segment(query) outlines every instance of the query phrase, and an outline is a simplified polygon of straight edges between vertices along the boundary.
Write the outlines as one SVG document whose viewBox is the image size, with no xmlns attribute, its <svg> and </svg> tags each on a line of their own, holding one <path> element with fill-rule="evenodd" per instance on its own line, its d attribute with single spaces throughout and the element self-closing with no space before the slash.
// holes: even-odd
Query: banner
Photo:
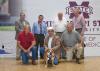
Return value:
<svg viewBox="0 0 100 71">
<path fill-rule="evenodd" d="M 100 56 L 100 52 L 97 50 L 100 50 L 100 39 L 99 41 L 100 37 L 99 38 L 100 34 L 100 12 L 99 14 L 100 10 L 99 11 L 100 7 L 100 0 L 85 0 L 87 1 L 81 0 L 76 0 L 78 1 L 74 0 L 75 1 L 71 0 L 49 0 L 51 1 L 47 0 L 42 1 L 38 0 L 36 1 L 34 0 L 30 0 L 29 2 L 26 0 L 27 1 L 23 0 L 23 9 L 26 11 L 27 15 L 27 20 L 29 20 L 32 27 L 34 21 L 37 21 L 37 18 L 39 14 L 40 14 L 44 15 L 45 19 L 46 22 L 47 20 L 47 23 L 49 26 L 52 25 L 55 18 L 56 16 L 57 18 L 57 13 L 59 12 L 63 12 L 65 17 L 69 23 L 72 19 L 72 8 L 76 7 L 80 8 L 81 12 L 83 15 L 86 21 L 86 31 L 84 35 L 85 45 L 86 43 L 85 52 L 85 56 Z"/>
<path fill-rule="evenodd" d="M 57 14 L 60 12 L 63 12 L 65 19 L 66 17 L 67 22 L 73 21 L 72 20 L 72 8 L 76 7 L 80 8 L 81 12 L 81 15 L 82 13 L 86 21 L 86 31 L 84 35 L 84 40 L 86 45 L 85 50 L 85 56 L 100 56 L 100 0 L 76 0 L 78 1 L 74 0 L 22 0 L 21 2 L 23 3 L 18 2 L 22 5 L 19 5 L 22 7 L 19 7 L 20 8 L 26 13 L 26 18 L 29 22 L 31 26 L 32 29 L 32 27 L 34 22 L 38 20 L 38 15 L 40 15 L 40 14 L 44 16 L 44 21 L 46 22 L 47 26 L 52 26 L 54 22 L 55 18 L 57 18 Z M 14 34 L 13 37 L 13 42 L 14 40 L 13 45 L 14 43 L 13 47 L 11 42 L 9 45 L 12 47 L 7 47 L 7 49 L 10 49 L 10 51 L 12 50 L 14 51 L 9 53 L 11 53 L 14 55 L 12 56 L 14 56 L 16 52 L 15 53 L 16 49 L 16 42 L 14 38 L 15 36 L 15 32 L 11 32 Z M 6 38 L 11 38 L 10 36 Z M 16 6 L 16 11 L 18 8 L 18 7 L 17 8 Z M 1 38 L 2 40 L 5 38 Z M 8 53 L 10 52 L 8 51 L 6 52 Z M 13 8 L 12 9 L 13 11 Z"/>
</svg>

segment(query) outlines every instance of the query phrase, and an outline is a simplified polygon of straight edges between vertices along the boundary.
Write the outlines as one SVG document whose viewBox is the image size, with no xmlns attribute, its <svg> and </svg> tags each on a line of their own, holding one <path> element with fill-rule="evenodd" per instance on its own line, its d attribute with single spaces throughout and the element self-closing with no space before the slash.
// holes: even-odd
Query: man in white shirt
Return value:
<svg viewBox="0 0 100 71">
<path fill-rule="evenodd" d="M 65 25 L 66 26 L 67 25 L 67 21 L 63 15 L 63 13 L 59 12 L 58 15 L 59 16 L 55 19 L 54 24 L 54 28 L 56 35 L 60 36 L 60 39 L 62 34 L 66 29 Z M 65 58 L 65 53 L 63 48 L 61 48 L 61 57 L 64 58 Z"/>
<path fill-rule="evenodd" d="M 67 22 L 65 18 L 63 17 L 63 13 L 58 13 L 58 17 L 55 19 L 54 24 L 54 29 L 57 35 L 61 37 L 62 32 L 64 32 L 66 28 L 67 27 L 65 27 Z"/>
</svg>

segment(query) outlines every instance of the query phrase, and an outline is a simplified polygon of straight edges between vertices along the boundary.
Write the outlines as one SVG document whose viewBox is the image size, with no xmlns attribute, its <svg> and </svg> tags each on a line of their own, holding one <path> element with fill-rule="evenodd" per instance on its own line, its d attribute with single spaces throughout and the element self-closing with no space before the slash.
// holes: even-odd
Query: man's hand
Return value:
<svg viewBox="0 0 100 71">
<path fill-rule="evenodd" d="M 80 34 L 82 38 L 84 34 L 81 32 Z"/>
<path fill-rule="evenodd" d="M 30 52 L 30 48 L 26 51 Z"/>
<path fill-rule="evenodd" d="M 26 49 L 22 50 L 26 53 L 28 53 L 28 50 L 24 50 Z"/>
<path fill-rule="evenodd" d="M 54 48 L 51 48 L 51 52 L 54 52 Z"/>
</svg>

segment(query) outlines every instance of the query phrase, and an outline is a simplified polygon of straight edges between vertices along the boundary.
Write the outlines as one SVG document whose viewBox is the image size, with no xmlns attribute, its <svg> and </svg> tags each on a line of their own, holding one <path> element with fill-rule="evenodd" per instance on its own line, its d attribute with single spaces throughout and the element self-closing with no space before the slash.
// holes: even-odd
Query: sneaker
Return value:
<svg viewBox="0 0 100 71">
<path fill-rule="evenodd" d="M 16 60 L 20 60 L 20 57 L 16 57 Z"/>
</svg>

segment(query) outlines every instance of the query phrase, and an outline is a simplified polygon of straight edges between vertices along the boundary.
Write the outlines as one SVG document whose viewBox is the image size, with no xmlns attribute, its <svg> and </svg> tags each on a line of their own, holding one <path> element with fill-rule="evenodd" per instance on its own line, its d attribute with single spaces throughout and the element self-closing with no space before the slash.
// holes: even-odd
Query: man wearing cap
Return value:
<svg viewBox="0 0 100 71">
<path fill-rule="evenodd" d="M 51 50 L 52 54 L 54 51 L 54 54 L 57 58 L 58 60 L 60 57 L 60 37 L 55 35 L 54 32 L 54 31 L 53 27 L 49 27 L 47 28 L 48 34 L 45 38 L 44 42 L 45 50 L 45 57 L 44 55 L 45 59 L 45 62 L 47 58 L 46 55 L 49 50 Z"/>
</svg>

